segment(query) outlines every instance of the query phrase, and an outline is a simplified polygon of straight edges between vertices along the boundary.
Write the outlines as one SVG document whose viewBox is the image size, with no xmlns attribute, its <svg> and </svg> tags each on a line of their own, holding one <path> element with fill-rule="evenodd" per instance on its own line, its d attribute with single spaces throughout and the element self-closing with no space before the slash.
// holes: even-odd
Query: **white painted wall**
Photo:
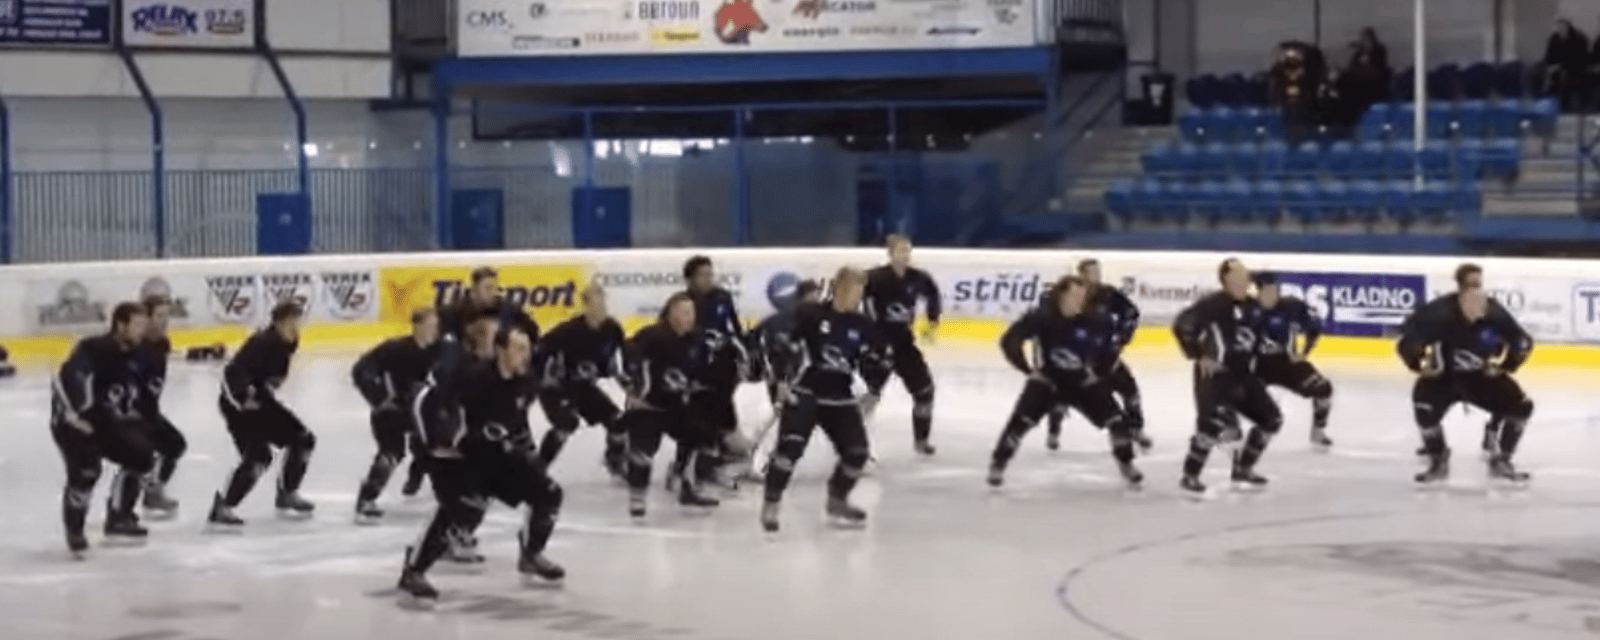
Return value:
<svg viewBox="0 0 1600 640">
<path fill-rule="evenodd" d="M 390 52 L 390 0 L 269 0 L 266 4 L 265 22 L 270 44 L 281 50 L 341 51 L 386 53 Z"/>
</svg>

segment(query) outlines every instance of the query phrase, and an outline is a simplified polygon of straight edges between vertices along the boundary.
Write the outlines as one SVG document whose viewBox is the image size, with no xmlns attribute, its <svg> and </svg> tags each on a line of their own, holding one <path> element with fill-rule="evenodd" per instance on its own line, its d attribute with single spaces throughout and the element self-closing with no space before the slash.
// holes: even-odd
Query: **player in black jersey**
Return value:
<svg viewBox="0 0 1600 640">
<path fill-rule="evenodd" d="M 359 487 L 355 509 L 355 519 L 358 524 L 374 524 L 385 515 L 375 502 L 396 468 L 405 457 L 408 442 L 415 443 L 408 401 L 438 357 L 439 316 L 434 308 L 425 308 L 413 312 L 410 317 L 411 334 L 385 340 L 359 358 L 350 372 L 355 385 L 369 405 L 371 430 L 378 449 L 367 475 Z"/>
<path fill-rule="evenodd" d="M 758 365 L 755 369 L 766 383 L 770 400 L 775 408 L 781 408 L 779 392 L 783 373 L 793 369 L 789 359 L 796 353 L 790 342 L 798 320 L 798 310 L 804 305 L 817 303 L 821 298 L 821 287 L 816 281 L 807 279 L 798 283 L 792 296 L 785 300 L 775 313 L 761 321 L 750 333 L 751 346 L 749 350 L 753 359 Z"/>
<path fill-rule="evenodd" d="M 1457 285 L 1457 292 L 1442 295 L 1423 306 L 1429 316 L 1446 315 L 1459 304 L 1459 293 L 1484 289 L 1482 266 L 1472 263 L 1464 263 L 1459 265 L 1454 274 L 1454 280 Z M 1485 424 L 1481 444 L 1481 449 L 1486 460 L 1492 456 L 1503 421 L 1502 416 L 1492 415 Z M 1499 322 L 1516 322 L 1509 310 L 1492 296 L 1487 299 L 1487 314 Z M 1426 447 L 1417 449 L 1418 456 L 1427 456 Z"/>
<path fill-rule="evenodd" d="M 665 434 L 676 440 L 679 449 L 690 453 L 696 472 L 690 474 L 688 461 L 681 467 L 674 465 L 680 505 L 712 508 L 720 502 L 702 494 L 697 479 L 709 474 L 716 464 L 717 428 L 704 420 L 691 403 L 691 394 L 700 385 L 712 345 L 707 343 L 704 333 L 696 329 L 696 304 L 689 294 L 681 292 L 669 297 L 657 322 L 639 330 L 624 346 L 622 383 L 628 396 L 626 409 L 620 421 L 628 435 L 627 478 L 630 489 L 629 514 L 640 519 L 646 514 L 646 500 L 653 459 Z"/>
<path fill-rule="evenodd" d="M 166 493 L 166 486 L 175 474 L 178 462 L 187 450 L 187 439 L 166 416 L 161 409 L 160 402 L 165 383 L 172 346 L 167 331 L 171 308 L 171 301 L 164 296 L 152 295 L 142 301 L 149 320 L 144 337 L 135 354 L 142 380 L 139 411 L 150 431 L 148 437 L 157 454 L 155 470 L 147 476 L 143 504 L 146 513 L 153 518 L 171 518 L 180 504 Z"/>
<path fill-rule="evenodd" d="M 779 428 L 779 439 L 768 466 L 760 522 L 769 533 L 779 529 L 780 502 L 799 459 L 804 454 L 813 432 L 819 429 L 829 438 L 839 458 L 828 484 L 827 515 L 845 524 L 862 524 L 868 514 L 849 502 L 849 496 L 868 461 L 870 448 L 863 420 L 863 410 L 852 388 L 857 374 L 866 382 L 868 395 L 876 397 L 887 380 L 890 364 L 887 342 L 880 337 L 876 323 L 858 311 L 866 285 L 867 275 L 858 269 L 842 268 L 834 279 L 831 300 L 800 308 L 791 343 L 797 350 L 779 396 L 789 397 Z"/>
<path fill-rule="evenodd" d="M 1322 332 L 1320 323 L 1305 302 L 1295 297 L 1281 295 L 1276 276 L 1270 273 L 1257 273 L 1254 278 L 1261 311 L 1256 331 L 1258 354 L 1255 373 L 1269 386 L 1282 387 L 1312 401 L 1313 411 L 1310 441 L 1315 449 L 1325 450 L 1332 446 L 1332 440 L 1325 434 L 1331 409 L 1332 385 L 1306 358 L 1314 348 Z"/>
<path fill-rule="evenodd" d="M 532 346 L 529 337 L 516 327 L 504 332 L 493 331 L 494 347 L 455 360 L 432 371 L 415 399 L 420 423 L 425 425 L 435 487 L 440 497 L 439 506 L 418 547 L 410 548 L 398 587 L 408 595 L 423 600 L 438 598 L 438 592 L 426 581 L 425 572 L 449 550 L 453 530 L 469 530 L 481 523 L 489 499 L 497 499 L 511 507 L 528 506 L 527 519 L 520 534 L 519 573 L 552 581 L 564 578 L 566 571 L 543 555 L 563 502 L 563 490 L 549 475 L 535 448 L 528 418 L 529 405 L 537 398 L 539 381 L 530 369 Z"/>
<path fill-rule="evenodd" d="M 892 351 L 894 374 L 898 376 L 913 399 L 912 419 L 915 450 L 922 456 L 934 455 L 935 449 L 930 443 L 935 384 L 923 353 L 917 346 L 913 326 L 919 300 L 923 303 L 929 326 L 923 335 L 924 340 L 933 340 L 942 312 L 942 301 L 938 285 L 927 272 L 910 266 L 911 242 L 904 236 L 890 235 L 886 243 L 890 260 L 889 264 L 868 271 L 865 289 L 865 310 L 878 324 L 879 331 Z"/>
<path fill-rule="evenodd" d="M 1516 482 L 1526 481 L 1529 475 L 1516 469 L 1511 461 L 1533 410 L 1533 403 L 1511 376 L 1525 363 L 1533 348 L 1533 340 L 1511 316 L 1491 313 L 1488 294 L 1479 288 L 1454 294 L 1454 306 L 1429 304 L 1409 317 L 1403 324 L 1397 350 L 1406 367 L 1419 375 L 1412 392 L 1416 418 L 1428 459 L 1428 469 L 1416 475 L 1416 482 L 1427 484 L 1448 479 L 1450 453 L 1441 424 L 1442 417 L 1457 401 L 1476 405 L 1500 418 L 1501 424 L 1492 446 L 1489 468 L 1491 478 Z"/>
<path fill-rule="evenodd" d="M 145 333 L 148 319 L 143 307 L 136 303 L 120 303 L 113 311 L 110 332 L 80 340 L 54 379 L 51 408 L 51 432 L 66 464 L 66 481 L 62 501 L 67 546 L 79 558 L 89 547 L 84 531 L 90 496 L 102 472 L 103 460 L 120 466 L 108 500 L 104 530 L 108 540 L 141 541 L 149 534 L 140 524 L 135 510 L 144 478 L 155 466 L 155 449 L 149 438 L 150 429 L 138 410 L 142 385 L 136 351 Z"/>
<path fill-rule="evenodd" d="M 603 465 L 617 478 L 625 475 L 626 434 L 619 427 L 620 410 L 597 384 L 600 379 L 615 376 L 621 347 L 625 339 L 621 326 L 609 315 L 605 291 L 599 284 L 591 284 L 581 295 L 583 306 L 582 313 L 554 327 L 535 347 L 535 359 L 543 381 L 540 403 L 551 428 L 546 432 L 539 447 L 539 452 L 546 465 L 553 462 L 569 437 L 577 430 L 580 418 L 589 424 L 602 426 L 606 432 L 606 445 L 603 457 Z"/>
<path fill-rule="evenodd" d="M 690 396 L 691 411 L 699 419 L 714 428 L 716 437 L 713 447 L 716 459 L 695 466 L 696 480 L 703 483 L 715 482 L 720 464 L 736 462 L 748 453 L 748 443 L 742 441 L 734 399 L 737 387 L 748 375 L 748 369 L 752 364 L 746 349 L 747 340 L 730 292 L 716 285 L 714 270 L 710 259 L 704 256 L 693 256 L 685 264 L 683 272 L 688 285 L 687 293 L 694 302 L 696 326 L 708 348 L 706 364 L 700 376 L 701 385 Z M 679 446 L 669 483 L 679 476 L 695 452 Z"/>
<path fill-rule="evenodd" d="M 248 495 L 273 462 L 273 448 L 284 448 L 285 456 L 277 488 L 275 506 L 283 514 L 298 517 L 310 517 L 314 507 L 298 493 L 317 440 L 296 415 L 279 401 L 275 392 L 288 374 L 292 358 L 297 349 L 304 310 L 291 300 L 276 305 L 270 312 L 271 324 L 249 337 L 224 369 L 219 406 L 241 459 L 226 488 L 215 495 L 208 523 L 219 527 L 236 527 L 245 524 L 233 511 Z"/>
<path fill-rule="evenodd" d="M 1204 494 L 1206 488 L 1199 478 L 1213 447 L 1220 444 L 1231 445 L 1241 439 L 1237 416 L 1242 413 L 1254 426 L 1234 456 L 1232 480 L 1243 487 L 1263 488 L 1268 481 L 1253 470 L 1272 437 L 1281 429 L 1281 413 L 1255 370 L 1258 349 L 1256 331 L 1261 313 L 1259 304 L 1249 296 L 1250 272 L 1237 259 L 1228 259 L 1219 266 L 1219 277 L 1224 290 L 1202 298 L 1179 314 L 1173 328 L 1176 339 L 1185 356 L 1195 362 L 1194 375 L 1197 424 L 1183 468 L 1182 490 L 1197 495 Z"/>
<path fill-rule="evenodd" d="M 987 480 L 994 488 L 1003 485 L 1004 472 L 1025 434 L 1054 407 L 1065 405 L 1080 410 L 1091 422 L 1109 433 L 1113 455 L 1129 488 L 1140 488 L 1144 475 L 1133 465 L 1134 449 L 1133 424 L 1115 398 L 1110 376 L 1117 363 L 1118 330 L 1107 317 L 1088 310 L 1089 280 L 1068 276 L 1055 283 L 1046 304 L 1015 321 L 1001 337 L 1000 347 L 1008 363 L 1029 377 L 995 448 Z M 1024 344 L 1032 342 L 1034 356 L 1031 360 L 1024 353 Z"/>
<path fill-rule="evenodd" d="M 1103 284 L 1101 266 L 1096 259 L 1084 259 L 1077 266 L 1078 277 L 1087 284 L 1086 312 L 1104 317 L 1111 325 L 1114 333 L 1111 345 L 1115 352 L 1114 365 L 1106 375 L 1107 381 L 1119 400 L 1122 411 L 1128 421 L 1128 432 L 1141 449 L 1148 451 L 1154 445 L 1145 433 L 1141 397 L 1137 382 L 1121 355 L 1136 333 L 1141 316 L 1138 307 L 1121 291 Z M 1067 411 L 1066 407 L 1058 407 L 1049 414 L 1047 449 L 1059 450 L 1059 434 Z"/>
</svg>

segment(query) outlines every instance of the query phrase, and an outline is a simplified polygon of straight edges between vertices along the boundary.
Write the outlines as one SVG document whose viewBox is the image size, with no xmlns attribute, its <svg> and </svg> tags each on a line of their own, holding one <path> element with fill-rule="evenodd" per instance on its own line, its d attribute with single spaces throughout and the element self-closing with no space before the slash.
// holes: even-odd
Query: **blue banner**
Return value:
<svg viewBox="0 0 1600 640">
<path fill-rule="evenodd" d="M 0 0 L 0 44 L 68 45 L 111 46 L 113 37 L 115 14 L 113 0 Z"/>
<path fill-rule="evenodd" d="M 1393 333 L 1416 308 L 1427 302 L 1426 276 L 1415 275 L 1285 272 L 1275 272 L 1279 279 L 1281 292 L 1304 300 L 1318 319 L 1323 323 L 1325 332 L 1334 335 L 1363 336 L 1380 336 Z"/>
</svg>

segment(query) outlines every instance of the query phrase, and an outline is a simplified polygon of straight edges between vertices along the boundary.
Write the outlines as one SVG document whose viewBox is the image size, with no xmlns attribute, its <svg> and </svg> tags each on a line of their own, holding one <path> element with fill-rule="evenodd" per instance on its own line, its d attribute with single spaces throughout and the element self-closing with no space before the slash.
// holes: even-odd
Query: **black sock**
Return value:
<svg viewBox="0 0 1600 640">
<path fill-rule="evenodd" d="M 289 449 L 285 457 L 278 487 L 280 493 L 287 494 L 296 493 L 300 487 L 307 471 L 312 450 L 302 447 L 294 447 Z"/>
<path fill-rule="evenodd" d="M 83 535 L 92 489 L 76 489 L 68 485 L 64 490 L 62 499 L 63 519 L 67 533 L 73 535 Z"/>
<path fill-rule="evenodd" d="M 266 464 L 244 461 L 234 471 L 223 497 L 223 503 L 230 508 L 235 507 L 243 501 L 253 489 L 259 477 L 265 469 Z"/>
<path fill-rule="evenodd" d="M 394 469 L 398 464 L 398 459 L 392 455 L 380 452 L 375 458 L 370 468 L 366 478 L 361 485 L 358 494 L 358 503 L 375 501 L 388 483 L 392 475 Z"/>
<path fill-rule="evenodd" d="M 114 478 L 112 492 L 108 499 L 108 513 L 113 516 L 124 516 L 132 514 L 140 496 L 144 481 L 144 475 L 127 469 L 121 469 Z"/>
<path fill-rule="evenodd" d="M 1183 472 L 1186 477 L 1198 477 L 1203 471 L 1209 456 L 1214 440 L 1211 436 L 1196 434 L 1191 439 L 1189 450 L 1183 465 Z"/>
</svg>

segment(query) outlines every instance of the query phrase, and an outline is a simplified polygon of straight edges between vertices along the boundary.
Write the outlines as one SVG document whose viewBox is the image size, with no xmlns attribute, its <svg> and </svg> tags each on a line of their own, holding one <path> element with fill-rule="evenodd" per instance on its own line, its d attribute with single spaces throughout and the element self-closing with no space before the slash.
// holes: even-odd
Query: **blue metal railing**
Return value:
<svg viewBox="0 0 1600 640">
<path fill-rule="evenodd" d="M 152 187 L 150 195 L 155 258 L 166 257 L 165 171 L 165 139 L 161 107 L 146 81 L 141 69 L 128 49 L 119 44 L 117 52 L 136 87 L 149 113 L 151 120 Z"/>
<path fill-rule="evenodd" d="M 12 258 L 13 219 L 12 213 L 13 185 L 12 179 L 10 113 L 3 98 L 0 98 L 0 264 L 11 264 Z"/>
</svg>

